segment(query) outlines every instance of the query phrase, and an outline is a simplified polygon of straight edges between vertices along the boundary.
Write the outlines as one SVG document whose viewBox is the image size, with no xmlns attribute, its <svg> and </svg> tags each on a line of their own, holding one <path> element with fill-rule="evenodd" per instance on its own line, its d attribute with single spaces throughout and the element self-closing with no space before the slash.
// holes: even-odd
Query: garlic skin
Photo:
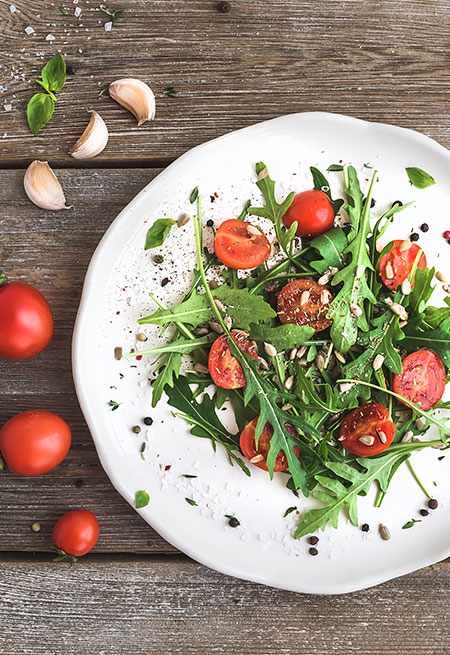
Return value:
<svg viewBox="0 0 450 655">
<path fill-rule="evenodd" d="M 92 158 L 102 152 L 106 146 L 108 141 L 108 130 L 106 125 L 102 118 L 96 111 L 92 110 L 89 123 L 81 136 L 68 152 L 73 158 L 82 160 Z"/>
<path fill-rule="evenodd" d="M 24 180 L 24 189 L 29 199 L 37 206 L 44 209 L 56 211 L 63 209 L 71 209 L 66 204 L 66 200 L 61 186 L 55 174 L 48 164 L 49 163 L 35 160 L 30 164 L 25 173 Z"/>
<path fill-rule="evenodd" d="M 109 87 L 109 93 L 112 98 L 131 112 L 136 118 L 139 126 L 147 121 L 155 119 L 155 98 L 153 92 L 147 84 L 138 79 L 130 78 L 124 78 L 112 82 Z"/>
</svg>

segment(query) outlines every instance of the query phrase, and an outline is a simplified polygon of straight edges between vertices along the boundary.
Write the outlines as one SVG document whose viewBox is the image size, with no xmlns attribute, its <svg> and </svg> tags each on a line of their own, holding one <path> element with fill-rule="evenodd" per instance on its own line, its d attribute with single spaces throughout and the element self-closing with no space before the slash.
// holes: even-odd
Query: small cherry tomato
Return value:
<svg viewBox="0 0 450 655">
<path fill-rule="evenodd" d="M 87 510 L 75 510 L 67 513 L 60 518 L 56 523 L 53 530 L 53 541 L 56 547 L 60 549 L 66 553 L 77 557 L 82 556 L 89 552 L 96 545 L 99 535 L 99 528 L 97 520 L 94 514 Z"/>
<path fill-rule="evenodd" d="M 226 335 L 220 335 L 214 342 L 210 350 L 208 363 L 211 376 L 216 385 L 225 389 L 242 388 L 246 385 L 245 375 L 241 365 L 238 360 L 231 354 Z M 237 345 L 253 359 L 258 360 L 259 356 L 256 346 L 245 333 L 239 330 L 232 330 L 232 335 Z"/>
<path fill-rule="evenodd" d="M 282 323 L 293 323 L 299 325 L 308 325 L 312 327 L 317 331 L 323 330 L 331 325 L 332 320 L 326 318 L 331 303 L 334 297 L 326 287 L 310 279 L 299 279 L 289 283 L 282 288 L 278 296 L 277 306 L 277 310 L 279 318 Z"/>
<path fill-rule="evenodd" d="M 216 234 L 214 243 L 215 251 L 219 260 L 227 266 L 234 269 L 249 269 L 254 268 L 262 264 L 270 256 L 271 246 L 267 238 L 262 230 L 244 221 L 236 219 L 231 219 L 223 222 L 219 227 Z"/>
<path fill-rule="evenodd" d="M 20 476 L 37 476 L 48 472 L 61 463 L 68 453 L 71 443 L 71 431 L 67 423 L 60 417 L 50 412 L 43 410 L 33 410 L 20 413 L 8 420 L 0 430 L 0 450 L 9 469 Z"/>
<path fill-rule="evenodd" d="M 283 217 L 283 222 L 288 229 L 293 222 L 297 221 L 298 226 L 296 232 L 297 236 L 317 236 L 331 229 L 334 223 L 334 211 L 330 199 L 323 191 L 317 190 L 306 190 L 295 195 L 292 203 Z"/>
<path fill-rule="evenodd" d="M 446 373 L 444 365 L 441 359 L 434 352 L 427 350 L 420 350 L 412 353 L 403 359 L 402 364 L 402 373 L 394 375 L 393 382 L 393 390 L 406 399 L 418 404 L 423 411 L 427 411 L 436 405 L 441 399 L 444 393 L 446 384 Z"/>
<path fill-rule="evenodd" d="M 395 427 L 393 422 L 387 409 L 378 402 L 370 402 L 351 411 L 343 420 L 340 427 L 340 438 L 343 448 L 356 455 L 361 456 L 371 456 L 382 452 L 387 449 L 394 439 L 395 433 Z"/>
<path fill-rule="evenodd" d="M 273 428 L 270 423 L 266 423 L 258 441 L 258 448 L 256 448 L 255 437 L 255 431 L 258 420 L 258 416 L 246 425 L 240 436 L 240 447 L 245 457 L 254 465 L 263 470 L 268 470 L 266 461 L 270 447 L 270 443 L 273 433 Z M 276 458 L 274 472 L 280 472 L 288 469 L 288 464 L 286 456 L 284 452 L 280 451 Z M 286 424 L 287 431 L 293 436 L 298 437 L 298 434 L 292 425 Z M 298 458 L 300 454 L 300 448 L 294 447 L 294 453 Z M 256 457 L 256 461 L 251 461 L 255 459 Z"/>
<path fill-rule="evenodd" d="M 30 358 L 41 352 L 49 343 L 53 335 L 54 325 L 51 309 L 43 295 L 33 286 L 20 282 L 8 282 L 0 286 L 0 357 L 13 360 L 20 360 Z"/>
<path fill-rule="evenodd" d="M 401 285 L 404 280 L 408 278 L 411 272 L 417 256 L 422 251 L 417 267 L 424 269 L 427 267 L 427 262 L 426 257 L 421 248 L 417 245 L 406 240 L 395 240 L 393 248 L 381 258 L 378 264 L 378 272 L 384 284 L 389 288 L 394 291 Z M 411 286 L 414 287 L 414 279 Z"/>
</svg>

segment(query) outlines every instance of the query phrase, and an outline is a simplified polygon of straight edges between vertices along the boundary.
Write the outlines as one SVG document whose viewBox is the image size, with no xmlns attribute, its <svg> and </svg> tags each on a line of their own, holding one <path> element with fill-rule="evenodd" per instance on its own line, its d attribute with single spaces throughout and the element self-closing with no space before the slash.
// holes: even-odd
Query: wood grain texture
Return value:
<svg viewBox="0 0 450 655">
<path fill-rule="evenodd" d="M 93 655 L 134 655 L 151 653 L 155 655 L 205 655 L 211 653 L 241 653 L 263 655 L 411 655 L 447 655 L 450 651 L 447 596 L 441 592 L 450 584 L 450 565 L 432 567 L 374 588 L 347 596 L 334 597 L 297 595 L 225 577 L 183 558 L 152 561 L 143 557 L 139 559 L 127 558 L 120 562 L 107 558 L 86 559 L 73 566 L 31 561 L 5 561 L 0 564 L 0 624 L 2 628 L 2 652 L 6 655 Z"/>
<path fill-rule="evenodd" d="M 94 446 L 78 405 L 73 386 L 71 371 L 71 336 L 85 273 L 92 253 L 105 230 L 120 211 L 159 171 L 131 170 L 59 171 L 58 175 L 66 193 L 69 203 L 75 205 L 71 211 L 47 212 L 32 205 L 25 196 L 22 185 L 23 171 L 2 171 L 0 189 L 0 228 L 2 235 L 0 261 L 10 277 L 34 284 L 44 293 L 51 305 L 55 316 L 55 335 L 49 347 L 37 357 L 23 362 L 0 361 L 0 424 L 19 411 L 40 408 L 56 412 L 68 421 L 73 433 L 73 446 L 63 464 L 46 475 L 35 478 L 22 478 L 7 472 L 0 473 L 0 550 L 48 550 L 52 526 L 58 517 L 68 509 L 83 507 L 93 510 L 99 519 L 102 532 L 96 551 L 172 552 L 176 551 L 160 538 L 113 489 L 99 463 Z M 43 527 L 39 533 L 31 532 L 31 524 L 37 520 Z"/>
<path fill-rule="evenodd" d="M 97 109 L 108 123 L 111 135 L 107 149 L 89 166 L 108 161 L 152 164 L 175 157 L 196 144 L 241 127 L 283 114 L 301 111 L 330 111 L 418 129 L 450 147 L 450 132 L 447 121 L 449 93 L 448 64 L 448 20 L 450 0 L 424 0 L 413 3 L 408 0 L 330 0 L 326 3 L 315 0 L 230 0 L 231 12 L 219 14 L 216 0 L 123 0 L 116 4 L 125 10 L 108 34 L 103 26 L 107 19 L 94 1 L 80 0 L 81 17 L 62 16 L 55 1 L 17 0 L 18 13 L 9 12 L 10 0 L 0 1 L 0 160 L 21 166 L 38 157 L 61 162 L 71 161 L 66 152 L 87 125 L 86 109 Z M 38 137 L 31 137 L 24 118 L 27 100 L 40 89 L 34 82 L 43 64 L 59 47 L 74 71 L 62 92 L 53 119 Z M 151 84 L 157 99 L 156 121 L 137 128 L 133 117 L 101 91 L 115 78 L 137 76 Z M 177 98 L 164 96 L 164 88 L 172 84 L 177 91 Z M 30 24 L 36 33 L 28 37 L 23 31 Z M 12 102 L 12 112 L 3 112 L 3 104 Z M 55 41 L 45 41 L 48 34 L 55 36 Z"/>
</svg>

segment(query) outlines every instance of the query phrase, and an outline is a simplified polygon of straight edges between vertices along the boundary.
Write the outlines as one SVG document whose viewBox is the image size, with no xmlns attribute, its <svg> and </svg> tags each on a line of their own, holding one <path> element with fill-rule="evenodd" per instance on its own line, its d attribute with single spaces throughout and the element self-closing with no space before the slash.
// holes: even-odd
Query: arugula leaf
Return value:
<svg viewBox="0 0 450 655">
<path fill-rule="evenodd" d="M 181 353 L 172 352 L 162 361 L 158 369 L 158 375 L 152 386 L 152 407 L 155 407 L 161 398 L 166 386 L 168 388 L 174 386 L 175 382 L 179 375 L 182 359 Z"/>
<path fill-rule="evenodd" d="M 190 195 L 190 203 L 193 204 L 196 200 L 198 196 L 199 191 L 197 185 L 192 191 Z"/>
<path fill-rule="evenodd" d="M 275 317 L 276 313 L 261 296 L 250 294 L 247 289 L 231 289 L 227 285 L 223 285 L 214 290 L 214 296 L 225 305 L 227 315 L 231 317 L 235 326 L 248 331 L 251 323 L 258 323 Z M 171 322 L 187 323 L 195 328 L 199 325 L 215 318 L 215 313 L 209 302 L 206 294 L 192 294 L 190 298 L 172 309 L 160 309 L 150 315 L 139 320 L 138 324 L 151 324 L 164 325 Z"/>
<path fill-rule="evenodd" d="M 169 218 L 162 218 L 156 220 L 151 226 L 147 232 L 145 244 L 145 250 L 151 249 L 162 245 L 170 232 L 171 228 L 177 222 L 173 219 Z"/>
<path fill-rule="evenodd" d="M 419 189 L 423 189 L 435 184 L 437 184 L 432 176 L 422 169 L 415 167 L 407 167 L 405 170 L 412 185 Z"/>
<path fill-rule="evenodd" d="M 245 220 L 246 217 L 248 213 L 248 211 L 251 205 L 251 201 L 249 200 L 247 200 L 243 207 L 243 208 L 240 214 L 237 218 L 239 220 Z"/>
<path fill-rule="evenodd" d="M 421 329 L 421 326 L 416 326 L 408 324 L 404 329 L 405 335 L 404 345 L 412 350 L 421 349 L 429 349 L 435 352 L 442 360 L 447 369 L 450 369 L 450 316 L 442 321 L 434 330 L 425 329 Z"/>
<path fill-rule="evenodd" d="M 316 272 L 323 273 L 327 268 L 332 267 L 340 268 L 344 262 L 343 253 L 348 244 L 347 238 L 342 228 L 335 227 L 327 232 L 313 239 L 309 245 L 320 253 L 323 259 L 310 262 L 312 267 Z"/>
<path fill-rule="evenodd" d="M 346 183 L 346 193 L 349 198 L 349 204 L 345 205 L 357 233 L 345 249 L 343 254 L 351 254 L 351 262 L 336 274 L 332 281 L 332 285 L 343 284 L 331 304 L 327 317 L 333 319 L 333 323 L 331 327 L 331 336 L 335 348 L 342 353 L 346 353 L 356 341 L 359 329 L 367 332 L 368 326 L 363 304 L 367 300 L 375 305 L 376 298 L 367 284 L 366 269 L 374 270 L 366 248 L 367 237 L 370 229 L 369 218 L 372 189 L 377 175 L 376 170 L 372 177 L 363 212 L 361 202 L 361 192 L 356 172 L 353 167 L 349 167 L 348 171 L 344 168 Z"/>
<path fill-rule="evenodd" d="M 227 431 L 219 419 L 215 410 L 215 403 L 206 392 L 201 403 L 195 398 L 187 380 L 184 376 L 180 376 L 174 386 L 166 386 L 165 391 L 168 397 L 168 404 L 180 411 L 183 418 L 192 425 L 191 434 L 198 437 L 210 439 L 215 447 L 218 442 L 226 451 L 231 464 L 236 463 L 246 475 L 250 476 L 250 472 L 241 458 L 236 455 L 235 451 L 239 451 L 239 435 L 233 435 Z"/>
<path fill-rule="evenodd" d="M 437 307 L 427 307 L 424 312 L 423 319 L 424 324 L 431 328 L 436 328 L 442 321 L 450 316 L 450 298 L 446 298 L 445 301 L 448 306 L 436 308 Z"/>
<path fill-rule="evenodd" d="M 66 64 L 60 52 L 57 52 L 44 67 L 41 72 L 41 76 L 44 88 L 48 91 L 58 91 L 62 89 L 66 80 Z"/>
<path fill-rule="evenodd" d="M 52 116 L 55 108 L 55 101 L 47 93 L 38 93 L 33 95 L 27 105 L 27 119 L 30 130 L 35 135 L 45 126 Z"/>
<path fill-rule="evenodd" d="M 148 505 L 149 503 L 150 498 L 148 493 L 144 490 L 140 490 L 135 493 L 135 505 L 136 509 L 142 508 Z"/>
<path fill-rule="evenodd" d="M 343 199 L 333 200 L 331 195 L 330 186 L 328 181 L 322 173 L 318 169 L 314 167 L 309 167 L 313 177 L 314 189 L 316 190 L 320 190 L 325 193 L 329 198 L 332 205 L 335 216 L 344 203 Z"/>
<path fill-rule="evenodd" d="M 435 269 L 425 269 L 417 268 L 414 280 L 414 286 L 408 300 L 408 313 L 410 317 L 416 314 L 422 314 L 425 310 L 427 302 L 432 294 L 435 287 L 431 286 L 431 284 L 434 279 Z"/>
<path fill-rule="evenodd" d="M 377 481 L 382 491 L 386 490 L 390 480 L 390 474 L 393 467 L 397 466 L 409 456 L 402 451 L 394 451 L 380 457 L 372 458 L 357 458 L 356 462 L 361 468 L 360 470 L 346 463 L 324 462 L 325 467 L 333 474 L 344 481 L 324 475 L 315 476 L 317 481 L 324 490 L 313 491 L 313 495 L 324 504 L 324 507 L 312 509 L 303 515 L 294 536 L 298 539 L 319 529 L 324 530 L 328 522 L 337 529 L 339 516 L 341 510 L 346 509 L 350 520 L 353 525 L 358 525 L 357 500 L 357 495 L 366 495 L 372 483 Z"/>
<path fill-rule="evenodd" d="M 174 352 L 182 354 L 188 354 L 204 346 L 208 346 L 215 339 L 214 335 L 210 334 L 205 336 L 187 340 L 183 338 L 173 340 L 166 344 L 147 350 L 135 351 L 121 356 L 124 358 L 129 358 L 164 354 Z"/>
<path fill-rule="evenodd" d="M 302 345 L 307 341 L 311 339 L 315 332 L 313 327 L 307 326 L 301 326 L 294 324 L 286 324 L 274 327 L 267 326 L 264 324 L 258 326 L 251 325 L 251 335 L 258 337 L 271 344 L 278 350 L 285 350 L 294 348 L 296 346 Z"/>
<path fill-rule="evenodd" d="M 339 164 L 331 164 L 327 169 L 327 171 L 331 172 L 335 172 L 342 171 L 343 169 L 343 165 Z"/>
</svg>

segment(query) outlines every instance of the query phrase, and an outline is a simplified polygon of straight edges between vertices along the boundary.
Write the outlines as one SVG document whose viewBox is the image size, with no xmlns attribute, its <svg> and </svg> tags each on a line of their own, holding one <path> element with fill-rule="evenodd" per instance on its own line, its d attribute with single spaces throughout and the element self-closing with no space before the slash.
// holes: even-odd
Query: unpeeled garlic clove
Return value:
<svg viewBox="0 0 450 655">
<path fill-rule="evenodd" d="M 108 140 L 108 130 L 106 125 L 102 118 L 96 111 L 92 110 L 89 123 L 81 136 L 68 152 L 73 157 L 82 160 L 94 157 L 103 151 L 107 144 Z"/>
<path fill-rule="evenodd" d="M 155 116 L 155 98 L 153 92 L 147 84 L 138 79 L 130 78 L 125 78 L 112 82 L 109 87 L 109 93 L 112 98 L 131 112 L 136 118 L 138 122 L 138 126 L 149 120 L 153 120 Z"/>
<path fill-rule="evenodd" d="M 47 162 L 37 161 L 31 163 L 27 169 L 24 178 L 24 189 L 29 199 L 37 206 L 44 209 L 57 211 L 63 209 L 71 209 L 66 204 L 66 200 L 61 186 L 56 176 L 50 167 Z"/>
</svg>

